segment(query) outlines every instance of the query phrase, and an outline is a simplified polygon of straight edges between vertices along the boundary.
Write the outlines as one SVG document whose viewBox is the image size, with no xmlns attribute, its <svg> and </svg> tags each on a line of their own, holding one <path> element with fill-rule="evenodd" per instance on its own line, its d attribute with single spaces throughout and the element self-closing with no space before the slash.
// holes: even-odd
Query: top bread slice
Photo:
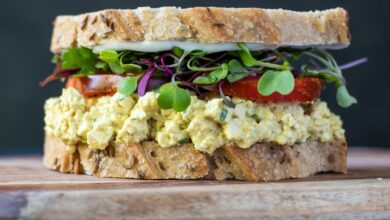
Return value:
<svg viewBox="0 0 390 220">
<path fill-rule="evenodd" d="M 271 48 L 280 47 L 308 47 L 341 48 L 348 46 L 350 42 L 350 36 L 348 26 L 348 14 L 344 9 L 338 8 L 321 11 L 298 12 L 279 9 L 242 8 L 197 7 L 184 9 L 173 7 L 163 7 L 159 8 L 141 7 L 136 9 L 118 10 L 112 9 L 72 16 L 58 16 L 55 21 L 51 44 L 51 52 L 60 54 L 65 48 L 81 46 L 91 47 L 109 42 L 162 41 L 186 41 L 204 43 L 235 43 L 240 42 L 258 44 Z"/>
</svg>

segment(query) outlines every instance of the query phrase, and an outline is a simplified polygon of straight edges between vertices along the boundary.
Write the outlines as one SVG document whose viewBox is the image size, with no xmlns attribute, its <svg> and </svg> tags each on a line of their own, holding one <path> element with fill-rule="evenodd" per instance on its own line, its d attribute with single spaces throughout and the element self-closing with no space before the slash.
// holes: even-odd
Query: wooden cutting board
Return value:
<svg viewBox="0 0 390 220">
<path fill-rule="evenodd" d="M 390 151 L 359 149 L 350 152 L 348 161 L 349 171 L 348 175 L 332 174 L 323 174 L 304 179 L 264 183 L 253 183 L 237 181 L 179 181 L 169 180 L 159 181 L 137 180 L 105 179 L 79 175 L 62 174 L 45 169 L 42 165 L 40 157 L 20 157 L 0 158 L 0 218 L 65 219 L 244 219 L 264 218 L 269 219 L 310 219 L 314 218 L 335 219 L 390 219 Z"/>
</svg>

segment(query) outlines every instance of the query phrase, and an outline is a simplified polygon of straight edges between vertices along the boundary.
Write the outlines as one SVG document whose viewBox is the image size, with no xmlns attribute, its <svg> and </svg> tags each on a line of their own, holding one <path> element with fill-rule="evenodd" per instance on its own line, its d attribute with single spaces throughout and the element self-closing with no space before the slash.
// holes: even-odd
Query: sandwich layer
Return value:
<svg viewBox="0 0 390 220">
<path fill-rule="evenodd" d="M 82 46 L 94 48 L 98 51 L 105 49 L 151 51 L 172 49 L 167 47 L 179 46 L 185 49 L 201 49 L 207 52 L 211 52 L 231 50 L 236 50 L 235 43 L 240 42 L 247 43 L 250 49 L 272 49 L 276 47 L 313 47 L 338 48 L 348 46 L 350 41 L 348 26 L 348 13 L 342 8 L 320 11 L 298 12 L 279 9 L 244 8 L 232 8 L 200 7 L 183 9 L 174 7 L 150 8 L 146 6 L 132 10 L 106 10 L 74 16 L 58 16 L 55 21 L 50 50 L 54 53 L 60 53 L 66 48 Z"/>
<path fill-rule="evenodd" d="M 321 172 L 335 172 L 346 173 L 346 144 L 344 140 L 325 142 L 311 141 L 290 145 L 280 145 L 268 143 L 257 143 L 246 149 L 240 148 L 233 144 L 227 144 L 216 150 L 211 156 L 195 150 L 192 144 L 184 144 L 162 149 L 155 141 L 147 141 L 136 144 L 121 144 L 112 142 L 105 150 L 92 150 L 87 144 L 79 143 L 75 151 L 71 152 L 67 150 L 67 146 L 58 138 L 46 134 L 43 160 L 45 167 L 65 173 L 85 174 L 103 177 L 149 179 L 214 179 L 218 180 L 233 179 L 255 181 L 270 181 L 288 178 L 301 178 Z"/>
</svg>

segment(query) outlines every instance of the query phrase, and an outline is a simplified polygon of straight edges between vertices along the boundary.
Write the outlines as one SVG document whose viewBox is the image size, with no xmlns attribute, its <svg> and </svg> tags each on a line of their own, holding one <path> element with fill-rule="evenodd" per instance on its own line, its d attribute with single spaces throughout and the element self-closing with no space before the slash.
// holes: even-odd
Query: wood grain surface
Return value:
<svg viewBox="0 0 390 220">
<path fill-rule="evenodd" d="M 345 175 L 327 173 L 304 179 L 264 183 L 254 183 L 238 181 L 185 181 L 163 180 L 159 181 L 141 180 L 105 179 L 88 176 L 57 173 L 43 168 L 40 157 L 22 157 L 0 158 L 0 218 L 41 219 L 251 219 L 255 218 L 278 219 L 390 219 L 390 151 L 366 149 L 360 149 L 349 152 L 349 173 Z"/>
</svg>

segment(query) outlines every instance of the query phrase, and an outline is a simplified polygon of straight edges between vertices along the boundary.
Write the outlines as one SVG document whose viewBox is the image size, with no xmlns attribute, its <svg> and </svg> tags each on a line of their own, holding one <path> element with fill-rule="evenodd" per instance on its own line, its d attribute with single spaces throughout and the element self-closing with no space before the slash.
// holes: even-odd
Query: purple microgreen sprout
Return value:
<svg viewBox="0 0 390 220">
<path fill-rule="evenodd" d="M 364 57 L 359 59 L 358 59 L 348 63 L 340 65 L 339 68 L 341 70 L 343 70 L 357 66 L 362 64 L 368 62 L 368 58 Z"/>
<path fill-rule="evenodd" d="M 140 96 L 144 96 L 146 92 L 146 87 L 147 89 L 148 82 L 153 72 L 156 71 L 156 68 L 154 67 L 146 71 L 144 75 L 143 75 L 139 81 L 138 88 L 138 95 Z"/>
</svg>

